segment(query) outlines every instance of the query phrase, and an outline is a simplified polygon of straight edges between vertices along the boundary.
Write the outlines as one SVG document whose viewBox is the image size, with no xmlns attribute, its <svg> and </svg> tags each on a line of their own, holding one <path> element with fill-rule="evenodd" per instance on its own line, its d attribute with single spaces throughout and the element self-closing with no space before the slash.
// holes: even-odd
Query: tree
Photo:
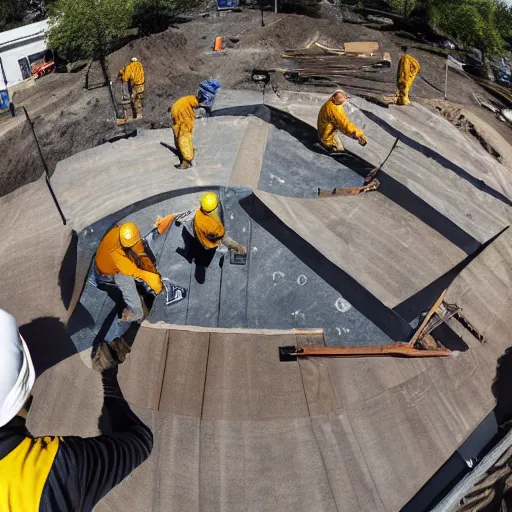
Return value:
<svg viewBox="0 0 512 512">
<path fill-rule="evenodd" d="M 468 47 L 475 47 L 487 54 L 493 55 L 499 53 L 503 50 L 504 42 L 497 27 L 496 18 L 497 0 L 457 0 L 449 3 L 440 2 L 431 10 L 431 21 L 443 31 L 460 41 Z"/>
<path fill-rule="evenodd" d="M 51 7 L 49 23 L 48 46 L 52 49 L 57 51 L 60 56 L 70 61 L 83 58 L 102 59 L 112 50 L 113 45 L 117 43 L 131 24 L 134 6 L 132 0 L 57 0 Z"/>
<path fill-rule="evenodd" d="M 188 9 L 195 7 L 203 1 L 201 0 L 135 0 L 134 24 L 137 26 L 142 34 L 150 34 L 160 32 L 169 27 L 173 22 L 178 14 Z"/>
<path fill-rule="evenodd" d="M 29 0 L 0 0 L 0 31 L 6 30 L 22 23 L 24 17 L 29 5 Z"/>
</svg>

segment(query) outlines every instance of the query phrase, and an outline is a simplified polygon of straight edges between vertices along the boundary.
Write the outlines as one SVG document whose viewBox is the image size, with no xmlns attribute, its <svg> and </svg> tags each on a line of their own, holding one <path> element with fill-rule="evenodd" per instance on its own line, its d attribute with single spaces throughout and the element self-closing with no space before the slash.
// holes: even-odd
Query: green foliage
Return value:
<svg viewBox="0 0 512 512">
<path fill-rule="evenodd" d="M 512 42 L 512 5 L 507 5 L 503 0 L 497 0 L 496 10 L 495 15 L 495 19 L 496 27 L 502 38 L 508 41 Z"/>
<path fill-rule="evenodd" d="M 201 0 L 135 0 L 135 10 L 133 19 L 134 25 L 138 27 L 141 33 L 145 35 L 160 32 L 166 29 L 175 19 L 177 15 L 187 10 L 195 7 L 203 1 Z"/>
<path fill-rule="evenodd" d="M 23 24 L 22 21 L 25 14 L 29 6 L 29 0 L 0 0 L 0 31 L 7 30 Z"/>
<path fill-rule="evenodd" d="M 50 11 L 50 28 L 48 36 L 48 46 L 58 52 L 60 56 L 68 60 L 87 58 L 97 59 L 106 55 L 125 33 L 126 29 L 130 26 L 134 9 L 133 0 L 56 0 Z"/>
<path fill-rule="evenodd" d="M 413 10 L 417 7 L 418 2 L 415 0 L 390 0 L 391 5 L 394 12 L 402 14 L 406 17 L 410 15 Z"/>
<path fill-rule="evenodd" d="M 470 47 L 475 47 L 490 55 L 501 52 L 503 48 L 503 40 L 497 27 L 496 20 L 496 14 L 497 4 L 495 0 L 459 0 L 452 3 L 441 3 L 433 8 L 431 12 L 431 21 L 443 31 Z"/>
</svg>

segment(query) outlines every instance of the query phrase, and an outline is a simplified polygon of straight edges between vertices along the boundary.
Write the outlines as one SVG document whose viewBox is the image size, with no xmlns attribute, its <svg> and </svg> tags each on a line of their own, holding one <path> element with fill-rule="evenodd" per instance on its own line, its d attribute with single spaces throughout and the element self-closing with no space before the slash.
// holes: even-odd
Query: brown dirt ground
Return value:
<svg viewBox="0 0 512 512">
<path fill-rule="evenodd" d="M 200 81 L 209 77 L 217 78 L 225 88 L 248 89 L 257 88 L 249 81 L 252 68 L 274 68 L 283 63 L 280 54 L 283 49 L 304 47 L 315 39 L 329 46 L 340 46 L 346 40 L 377 40 L 393 57 L 393 67 L 389 72 L 365 77 L 346 77 L 329 86 L 300 85 L 287 82 L 280 73 L 273 74 L 273 87 L 280 89 L 327 92 L 340 85 L 352 93 L 392 94 L 395 90 L 394 82 L 399 45 L 408 43 L 392 33 L 326 19 L 315 19 L 297 15 L 264 13 L 265 27 L 261 26 L 260 12 L 246 9 L 240 13 L 211 13 L 206 17 L 199 16 L 191 21 L 171 28 L 159 34 L 134 40 L 111 55 L 108 60 L 110 73 L 113 78 L 132 56 L 137 56 L 143 63 L 146 75 L 144 120 L 137 122 L 136 127 L 160 128 L 169 126 L 167 110 L 178 97 L 196 92 Z M 73 154 L 102 143 L 118 131 L 106 88 L 84 90 L 86 69 L 76 74 L 52 74 L 39 80 L 30 88 L 16 94 L 14 101 L 17 106 L 25 105 L 32 118 L 51 173 L 57 162 Z M 42 171 L 30 133 L 14 119 L 0 119 L 0 149 L 4 163 L 0 177 L 0 196 L 38 177 Z M 421 79 L 416 80 L 411 94 L 412 98 L 441 99 L 444 85 L 444 58 L 421 50 L 411 49 L 410 53 L 418 58 L 422 67 Z M 450 71 L 449 99 L 478 110 L 472 97 L 473 92 L 486 99 L 489 95 L 467 76 Z M 222 35 L 228 47 L 222 52 L 212 52 L 214 37 Z M 502 136 L 509 138 L 512 131 L 498 123 L 497 128 L 506 132 Z M 120 96 L 120 86 L 116 84 L 113 91 Z M 235 44 L 231 38 L 240 39 Z"/>
</svg>

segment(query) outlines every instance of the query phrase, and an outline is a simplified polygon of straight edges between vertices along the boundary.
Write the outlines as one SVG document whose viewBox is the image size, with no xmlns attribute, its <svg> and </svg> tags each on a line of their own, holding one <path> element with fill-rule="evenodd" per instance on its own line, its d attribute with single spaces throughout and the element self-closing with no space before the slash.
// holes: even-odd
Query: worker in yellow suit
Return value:
<svg viewBox="0 0 512 512">
<path fill-rule="evenodd" d="M 347 94 L 341 90 L 337 90 L 324 104 L 319 113 L 317 122 L 318 134 L 321 142 L 330 152 L 339 152 L 344 151 L 344 147 L 337 132 L 340 131 L 345 135 L 351 138 L 358 140 L 362 146 L 366 145 L 367 141 L 362 130 L 355 126 L 348 118 L 344 110 L 343 105 L 348 99 Z"/>
<path fill-rule="evenodd" d="M 113 323 L 105 338 L 108 343 L 121 337 L 128 329 L 132 322 L 141 322 L 145 313 L 141 298 L 137 290 L 136 279 L 146 284 L 155 294 L 159 294 L 163 287 L 161 278 L 152 259 L 146 253 L 145 247 L 139 230 L 133 222 L 126 222 L 118 226 L 113 227 L 102 240 L 97 250 L 93 272 L 97 284 L 113 284 L 120 290 L 126 307 L 122 314 L 122 318 Z"/>
<path fill-rule="evenodd" d="M 169 110 L 171 115 L 172 124 L 172 128 L 174 135 L 175 147 L 179 151 L 180 163 L 175 166 L 179 169 L 188 169 L 192 164 L 195 154 L 195 149 L 193 145 L 193 136 L 194 122 L 196 115 L 195 109 L 197 109 L 202 98 L 195 95 L 190 95 L 181 98 L 175 102 Z"/>
<path fill-rule="evenodd" d="M 136 113 L 137 119 L 142 119 L 142 113 L 144 93 L 145 75 L 142 65 L 135 56 L 128 65 L 119 71 L 119 76 L 121 80 L 128 83 L 130 87 L 130 98 Z"/>
<path fill-rule="evenodd" d="M 397 86 L 398 90 L 396 94 L 396 105 L 408 105 L 411 103 L 409 99 L 409 91 L 416 77 L 420 71 L 420 64 L 415 58 L 407 54 L 407 47 L 403 46 L 401 48 L 404 54 L 399 61 L 397 75 Z"/>
<path fill-rule="evenodd" d="M 156 226 L 159 234 L 163 234 L 173 223 L 178 226 L 184 225 L 183 236 L 185 244 L 185 249 L 178 250 L 189 262 L 196 261 L 196 278 L 199 283 L 204 282 L 204 269 L 209 266 L 219 246 L 223 245 L 239 254 L 246 254 L 247 250 L 244 246 L 232 239 L 228 234 L 220 217 L 219 198 L 215 192 L 206 192 L 201 199 L 199 208 L 157 219 Z"/>
</svg>

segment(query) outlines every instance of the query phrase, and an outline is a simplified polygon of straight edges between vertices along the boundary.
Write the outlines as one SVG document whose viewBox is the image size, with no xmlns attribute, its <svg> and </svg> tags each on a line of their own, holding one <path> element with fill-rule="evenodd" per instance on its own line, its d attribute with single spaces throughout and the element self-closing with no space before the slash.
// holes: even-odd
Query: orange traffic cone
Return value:
<svg viewBox="0 0 512 512">
<path fill-rule="evenodd" d="M 216 37 L 214 45 L 214 51 L 219 51 L 223 49 L 223 39 L 220 35 L 219 37 Z"/>
</svg>

